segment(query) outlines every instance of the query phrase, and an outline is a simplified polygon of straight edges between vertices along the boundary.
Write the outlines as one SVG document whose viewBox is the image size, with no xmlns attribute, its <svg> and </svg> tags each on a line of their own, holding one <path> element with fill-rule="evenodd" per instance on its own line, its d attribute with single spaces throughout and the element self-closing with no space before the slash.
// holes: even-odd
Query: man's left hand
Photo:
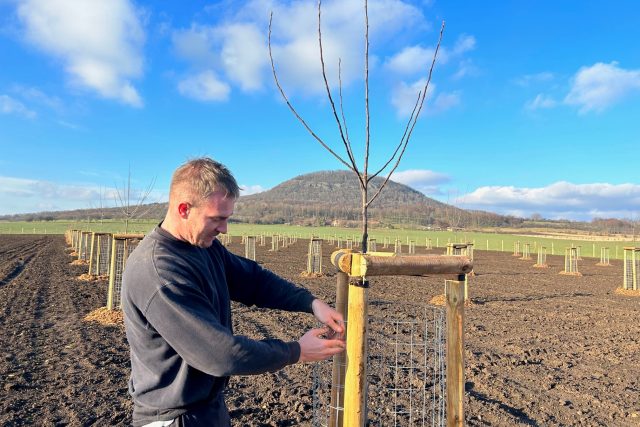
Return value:
<svg viewBox="0 0 640 427">
<path fill-rule="evenodd" d="M 315 299 L 312 303 L 312 307 L 313 313 L 317 320 L 329 327 L 337 334 L 342 335 L 344 332 L 344 320 L 342 314 L 331 307 L 323 301 L 319 299 Z"/>
</svg>

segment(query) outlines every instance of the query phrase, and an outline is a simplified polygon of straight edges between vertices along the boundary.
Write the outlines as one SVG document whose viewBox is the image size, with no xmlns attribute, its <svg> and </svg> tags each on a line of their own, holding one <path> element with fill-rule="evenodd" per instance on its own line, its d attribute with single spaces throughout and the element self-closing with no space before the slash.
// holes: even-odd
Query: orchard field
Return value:
<svg viewBox="0 0 640 427">
<path fill-rule="evenodd" d="M 547 255 L 548 269 L 533 268 L 534 260 L 522 260 L 506 252 L 484 250 L 476 241 L 475 276 L 469 278 L 470 303 L 465 309 L 465 413 L 468 426 L 640 426 L 640 297 L 615 292 L 622 284 L 622 264 L 612 256 L 611 267 L 595 266 L 599 259 L 584 257 L 578 264 L 582 277 L 559 275 L 564 265 L 563 256 Z M 127 344 L 122 326 L 84 320 L 87 315 L 106 304 L 107 281 L 84 282 L 78 279 L 88 267 L 73 264 L 62 235 L 24 234 L 0 234 L 0 345 L 3 351 L 0 361 L 0 426 L 38 425 L 75 426 L 129 425 L 131 404 L 126 391 L 129 368 Z M 296 365 L 273 374 L 233 378 L 226 397 L 235 426 L 278 426 L 313 425 L 312 365 Z M 299 276 L 307 267 L 307 239 L 300 239 L 295 244 L 272 253 L 267 246 L 257 246 L 257 259 L 263 266 L 310 289 L 316 295 L 332 302 L 335 296 L 335 274 L 327 259 L 334 246 L 324 243 L 324 277 L 306 278 Z M 431 299 L 443 294 L 443 277 L 382 277 L 371 279 L 370 303 L 381 315 L 390 318 L 408 304 L 429 306 Z M 235 305 L 234 332 L 257 338 L 273 337 L 293 341 L 316 324 L 309 315 L 270 311 Z M 237 254 L 245 253 L 238 236 L 228 247 Z M 416 253 L 443 253 L 442 247 L 428 251 L 418 242 Z"/>
</svg>

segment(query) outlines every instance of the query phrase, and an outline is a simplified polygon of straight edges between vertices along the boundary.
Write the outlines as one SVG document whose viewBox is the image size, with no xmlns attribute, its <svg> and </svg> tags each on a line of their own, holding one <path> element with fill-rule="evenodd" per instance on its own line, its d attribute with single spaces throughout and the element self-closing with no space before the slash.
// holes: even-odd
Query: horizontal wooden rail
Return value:
<svg viewBox="0 0 640 427">
<path fill-rule="evenodd" d="M 141 233 L 135 233 L 131 234 L 113 234 L 113 238 L 118 239 L 141 239 L 145 237 L 145 235 Z"/>
<path fill-rule="evenodd" d="M 398 255 L 386 252 L 373 252 L 364 254 L 342 249 L 332 253 L 331 262 L 341 271 L 353 276 L 369 277 L 374 276 L 448 274 L 457 275 L 470 273 L 473 269 L 473 263 L 467 256 L 421 255 Z"/>
</svg>

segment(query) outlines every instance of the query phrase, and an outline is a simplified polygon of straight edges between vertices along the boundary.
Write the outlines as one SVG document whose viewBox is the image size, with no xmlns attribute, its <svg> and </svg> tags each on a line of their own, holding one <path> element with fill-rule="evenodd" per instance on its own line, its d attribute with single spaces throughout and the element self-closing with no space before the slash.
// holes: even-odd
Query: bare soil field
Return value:
<svg viewBox="0 0 640 427">
<path fill-rule="evenodd" d="M 522 260 L 505 253 L 475 251 L 475 276 L 469 278 L 471 305 L 465 309 L 466 387 L 465 404 L 466 424 L 472 426 L 640 426 L 640 297 L 615 294 L 622 281 L 622 262 L 614 260 L 609 268 L 594 265 L 600 260 L 586 258 L 578 263 L 582 277 L 559 275 L 564 259 L 548 255 L 549 269 L 532 268 L 535 260 Z M 4 426 L 36 425 L 69 426 L 129 425 L 131 405 L 126 389 L 129 372 L 128 348 L 123 328 L 84 320 L 86 315 L 106 304 L 107 281 L 85 282 L 77 279 L 88 267 L 72 264 L 62 236 L 0 235 L 0 424 Z M 272 374 L 233 378 L 226 397 L 234 426 L 278 426 L 313 425 L 312 365 L 296 365 Z M 443 277 L 375 277 L 369 291 L 371 305 L 389 313 L 400 312 L 409 304 L 428 305 L 433 297 L 443 294 Z M 307 240 L 274 253 L 257 246 L 257 259 L 263 266 L 310 289 L 316 295 L 332 303 L 335 296 L 335 274 L 327 259 L 332 247 L 324 243 L 325 276 L 318 278 L 299 277 L 306 267 Z M 270 311 L 234 305 L 234 332 L 257 338 L 274 337 L 292 341 L 315 324 L 310 315 Z M 241 255 L 244 251 L 237 237 L 229 249 Z"/>
</svg>

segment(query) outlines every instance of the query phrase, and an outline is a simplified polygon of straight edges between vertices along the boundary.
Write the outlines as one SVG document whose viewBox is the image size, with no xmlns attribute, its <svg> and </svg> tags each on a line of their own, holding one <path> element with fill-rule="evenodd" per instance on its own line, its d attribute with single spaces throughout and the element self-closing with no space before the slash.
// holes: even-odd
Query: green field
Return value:
<svg viewBox="0 0 640 427">
<path fill-rule="evenodd" d="M 581 256 L 599 258 L 602 247 L 608 247 L 610 259 L 621 259 L 623 255 L 623 247 L 640 246 L 640 242 L 603 241 L 523 236 L 513 234 L 469 232 L 461 231 L 425 231 L 409 229 L 370 229 L 369 236 L 378 242 L 378 250 L 381 250 L 385 237 L 391 244 L 391 249 L 396 239 L 400 239 L 405 246 L 412 239 L 418 247 L 424 247 L 429 238 L 433 247 L 445 248 L 448 243 L 473 243 L 476 250 L 487 250 L 513 252 L 515 243 L 519 241 L 522 252 L 525 244 L 530 244 L 530 253 L 534 259 L 539 247 L 544 245 L 548 255 L 563 255 L 565 248 L 572 246 L 580 246 Z M 125 231 L 123 221 L 96 221 L 88 222 L 68 221 L 14 222 L 0 221 L 0 234 L 61 234 L 70 229 L 79 229 L 85 231 L 121 233 Z M 284 225 L 267 225 L 232 223 L 229 226 L 229 232 L 232 236 L 253 235 L 263 235 L 270 236 L 275 234 L 292 235 L 307 239 L 313 236 L 322 238 L 337 237 L 358 240 L 361 234 L 359 229 L 330 227 L 308 227 Z M 148 233 L 159 221 L 133 221 L 129 223 L 128 233 Z"/>
</svg>

